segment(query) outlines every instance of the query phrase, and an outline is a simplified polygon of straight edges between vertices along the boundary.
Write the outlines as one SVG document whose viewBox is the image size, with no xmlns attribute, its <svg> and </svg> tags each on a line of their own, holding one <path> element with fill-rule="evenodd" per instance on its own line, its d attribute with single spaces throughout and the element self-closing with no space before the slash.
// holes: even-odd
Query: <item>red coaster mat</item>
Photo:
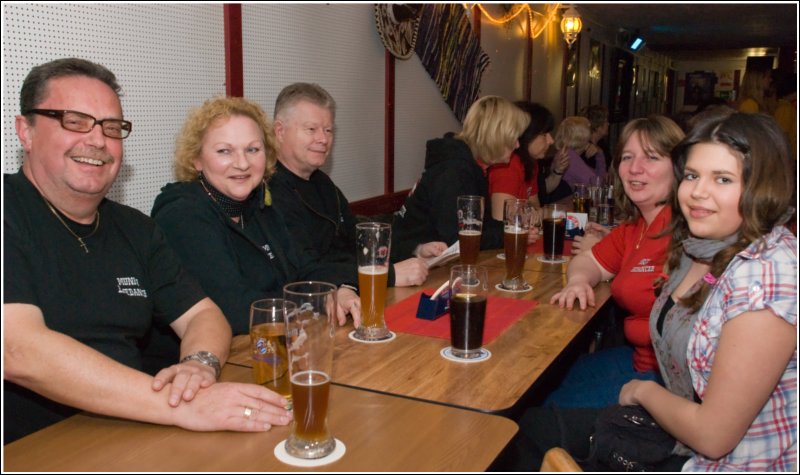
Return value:
<svg viewBox="0 0 800 475">
<path fill-rule="evenodd" d="M 450 340 L 450 317 L 447 313 L 433 321 L 416 318 L 417 308 L 422 290 L 390 306 L 385 309 L 385 320 L 389 329 L 396 332 L 435 337 Z M 539 302 L 532 300 L 521 300 L 490 296 L 487 303 L 486 317 L 484 325 L 484 333 L 483 344 L 489 344 L 506 329 L 521 318 L 524 314 L 535 307 Z M 426 289 L 425 292 L 430 296 L 435 289 Z"/>
<path fill-rule="evenodd" d="M 541 237 L 533 244 L 528 246 L 527 252 L 530 253 L 544 254 L 544 249 L 543 240 Z M 565 239 L 564 243 L 563 256 L 571 256 L 572 240 Z"/>
</svg>

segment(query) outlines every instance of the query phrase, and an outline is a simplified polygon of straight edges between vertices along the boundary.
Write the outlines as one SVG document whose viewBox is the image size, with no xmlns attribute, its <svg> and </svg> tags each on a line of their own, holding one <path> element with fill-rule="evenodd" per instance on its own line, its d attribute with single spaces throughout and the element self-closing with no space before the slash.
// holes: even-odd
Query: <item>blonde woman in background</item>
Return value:
<svg viewBox="0 0 800 475">
<path fill-rule="evenodd" d="M 737 105 L 738 111 L 746 113 L 769 113 L 765 103 L 765 92 L 770 86 L 772 79 L 772 74 L 770 69 L 755 69 L 751 67 L 747 69 L 743 77 L 740 89 L 741 93 Z"/>
<path fill-rule="evenodd" d="M 416 248 L 421 244 L 433 241 L 444 241 L 450 246 L 458 240 L 457 197 L 461 195 L 474 195 L 483 196 L 485 200 L 485 210 L 481 243 L 481 249 L 493 249 L 503 247 L 503 222 L 492 218 L 486 171 L 491 165 L 509 162 L 513 151 L 520 145 L 518 139 L 528 125 L 530 116 L 507 99 L 497 96 L 483 96 L 470 107 L 464 120 L 463 130 L 459 134 L 447 133 L 444 137 L 429 140 L 426 145 L 425 169 L 400 210 L 395 213 L 392 240 L 392 260 L 401 260 L 413 257 Z M 529 236 L 529 242 L 534 242 L 538 235 L 534 229 Z"/>
</svg>

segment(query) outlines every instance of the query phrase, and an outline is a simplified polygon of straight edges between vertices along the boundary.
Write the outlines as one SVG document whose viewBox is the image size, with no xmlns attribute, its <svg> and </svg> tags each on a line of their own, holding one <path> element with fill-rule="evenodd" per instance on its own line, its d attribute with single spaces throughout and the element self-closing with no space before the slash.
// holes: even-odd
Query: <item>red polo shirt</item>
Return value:
<svg viewBox="0 0 800 475">
<path fill-rule="evenodd" d="M 643 217 L 634 223 L 623 224 L 614 229 L 610 234 L 592 248 L 593 255 L 603 268 L 616 275 L 611 284 L 611 293 L 617 303 L 631 314 L 624 320 L 624 332 L 627 339 L 634 347 L 633 364 L 637 371 L 658 370 L 658 366 L 650 337 L 648 321 L 655 298 L 653 282 L 662 272 L 671 237 L 667 235 L 657 238 L 652 237 L 662 232 L 670 223 L 671 213 L 670 207 L 665 205 L 648 228 Z"/>
<path fill-rule="evenodd" d="M 508 164 L 498 164 L 490 167 L 488 176 L 489 182 L 489 193 L 490 197 L 494 193 L 505 193 L 513 196 L 519 199 L 527 199 L 538 194 L 537 176 L 538 171 L 536 166 L 532 177 L 527 183 L 525 180 L 525 171 L 520 157 L 514 152 Z"/>
</svg>

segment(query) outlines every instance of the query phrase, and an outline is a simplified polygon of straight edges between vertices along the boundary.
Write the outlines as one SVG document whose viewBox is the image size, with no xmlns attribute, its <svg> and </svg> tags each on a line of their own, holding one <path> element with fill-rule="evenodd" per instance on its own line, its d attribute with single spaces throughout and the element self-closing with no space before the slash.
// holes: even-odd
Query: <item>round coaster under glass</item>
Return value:
<svg viewBox="0 0 800 475">
<path fill-rule="evenodd" d="M 444 348 L 440 351 L 440 355 L 444 358 L 448 360 L 457 362 L 462 363 L 475 363 L 485 361 L 492 357 L 492 353 L 488 349 L 482 348 L 479 349 L 479 355 L 475 357 L 471 358 L 466 358 L 454 356 L 452 352 L 453 347 L 449 346 Z"/>
<path fill-rule="evenodd" d="M 365 340 L 358 338 L 355 329 L 348 334 L 348 337 L 352 340 L 360 343 L 371 344 L 378 344 L 390 342 L 396 338 L 396 333 L 389 331 L 388 335 L 382 339 L 372 340 Z"/>
<path fill-rule="evenodd" d="M 551 259 L 545 256 L 537 256 L 537 260 L 540 262 L 550 264 L 558 264 L 562 263 L 567 262 L 567 258 L 563 256 L 553 259 Z"/>
<path fill-rule="evenodd" d="M 532 290 L 532 286 L 531 285 L 526 283 L 526 284 L 523 288 L 515 290 L 509 289 L 506 288 L 502 286 L 502 283 L 498 283 L 495 287 L 497 289 L 504 292 L 515 293 L 521 293 L 528 292 Z"/>
<path fill-rule="evenodd" d="M 342 458 L 346 452 L 346 448 L 344 443 L 338 439 L 335 439 L 336 444 L 334 450 L 326 456 L 315 459 L 302 459 L 288 454 L 285 447 L 286 440 L 283 440 L 276 445 L 274 449 L 274 455 L 282 462 L 291 465 L 301 467 L 316 467 L 332 463 Z"/>
</svg>

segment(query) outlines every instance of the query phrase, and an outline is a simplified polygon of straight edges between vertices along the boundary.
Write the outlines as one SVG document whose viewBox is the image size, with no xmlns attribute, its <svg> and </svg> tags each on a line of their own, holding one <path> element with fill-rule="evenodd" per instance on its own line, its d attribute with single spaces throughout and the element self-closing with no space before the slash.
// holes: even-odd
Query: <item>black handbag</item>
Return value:
<svg viewBox="0 0 800 475">
<path fill-rule="evenodd" d="M 624 406 L 614 405 L 602 410 L 595 423 L 595 430 L 590 439 L 590 449 L 588 458 L 580 463 L 584 469 L 591 471 L 653 471 L 655 465 L 668 459 L 671 455 L 676 444 L 675 438 L 661 428 L 648 412 L 639 405 Z"/>
</svg>

